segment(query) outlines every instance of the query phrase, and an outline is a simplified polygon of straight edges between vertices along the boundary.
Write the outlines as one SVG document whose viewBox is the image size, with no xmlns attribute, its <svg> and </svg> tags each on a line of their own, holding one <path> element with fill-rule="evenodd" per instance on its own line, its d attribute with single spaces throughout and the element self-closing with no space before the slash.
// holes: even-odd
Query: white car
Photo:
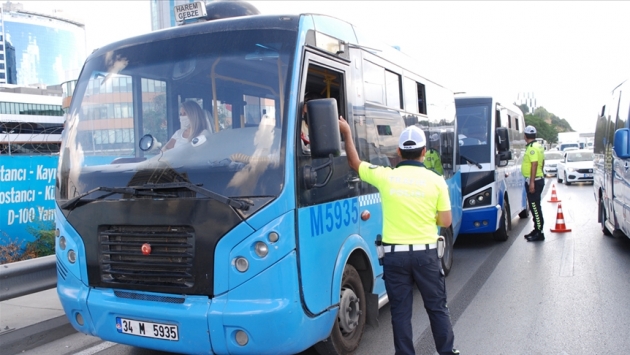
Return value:
<svg viewBox="0 0 630 355">
<path fill-rule="evenodd" d="M 545 176 L 557 176 L 557 165 L 563 158 L 563 153 L 559 151 L 545 151 L 544 154 L 545 161 L 544 162 L 543 172 Z"/>
<path fill-rule="evenodd" d="M 563 158 L 557 165 L 557 182 L 560 183 L 564 182 L 567 186 L 574 182 L 593 182 L 593 151 L 589 150 L 571 150 L 563 153 Z"/>
</svg>

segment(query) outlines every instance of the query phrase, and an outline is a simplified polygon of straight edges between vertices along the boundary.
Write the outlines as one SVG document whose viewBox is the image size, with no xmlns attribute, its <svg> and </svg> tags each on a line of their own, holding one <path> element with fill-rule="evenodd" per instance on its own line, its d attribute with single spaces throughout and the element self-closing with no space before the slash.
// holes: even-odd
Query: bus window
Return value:
<svg viewBox="0 0 630 355">
<path fill-rule="evenodd" d="M 622 91 L 621 94 L 619 107 L 617 115 L 617 120 L 616 129 L 624 128 L 628 128 L 628 122 L 629 114 L 628 109 L 630 106 L 630 93 L 628 92 Z"/>
<path fill-rule="evenodd" d="M 415 113 L 419 113 L 425 115 L 427 114 L 426 105 L 426 98 L 425 85 L 415 81 L 415 80 L 406 77 L 403 78 L 404 94 L 404 109 L 409 112 Z"/>
<path fill-rule="evenodd" d="M 296 148 L 300 166 L 315 166 L 323 164 L 326 159 L 312 159 L 310 155 L 310 148 L 308 148 L 309 131 L 313 128 L 309 125 L 307 113 L 303 113 L 304 98 L 308 92 L 310 99 L 325 98 L 331 98 L 337 101 L 338 114 L 353 123 L 353 118 L 348 118 L 345 113 L 345 73 L 340 69 L 331 68 L 309 63 L 307 70 L 305 89 L 297 111 L 299 124 L 295 128 L 301 131 L 297 134 Z M 351 172 L 343 155 L 335 158 L 334 174 L 330 182 L 321 188 L 309 189 L 302 188 L 300 192 L 300 205 L 305 206 L 330 201 L 349 196 L 355 191 L 347 184 L 343 178 L 335 180 L 335 176 L 346 176 Z M 322 179 L 327 174 L 319 174 L 317 179 Z"/>
<path fill-rule="evenodd" d="M 385 104 L 384 99 L 384 91 L 385 83 L 384 68 L 377 65 L 368 61 L 363 61 L 363 74 L 364 82 L 365 100 L 368 101 L 379 104 Z"/>
<path fill-rule="evenodd" d="M 418 104 L 418 113 L 427 115 L 426 100 L 425 85 L 420 83 L 417 83 Z"/>
<path fill-rule="evenodd" d="M 261 120 L 264 115 L 274 115 L 275 105 L 275 101 L 272 99 L 247 95 L 244 95 L 245 110 L 244 125 L 247 126 L 256 126 L 260 124 Z"/>
<path fill-rule="evenodd" d="M 150 79 L 141 78 L 142 95 L 143 125 L 142 134 L 151 134 L 159 143 L 166 143 L 168 140 L 167 132 L 163 128 L 167 126 L 167 112 L 166 89 L 166 82 Z M 132 111 L 124 117 L 133 117 L 133 111 Z"/>
<path fill-rule="evenodd" d="M 401 88 L 400 81 L 400 75 L 386 70 L 385 73 L 385 78 L 386 86 L 385 84 L 386 92 L 386 105 L 390 107 L 398 109 L 402 108 L 401 101 L 401 96 L 400 92 Z"/>
</svg>

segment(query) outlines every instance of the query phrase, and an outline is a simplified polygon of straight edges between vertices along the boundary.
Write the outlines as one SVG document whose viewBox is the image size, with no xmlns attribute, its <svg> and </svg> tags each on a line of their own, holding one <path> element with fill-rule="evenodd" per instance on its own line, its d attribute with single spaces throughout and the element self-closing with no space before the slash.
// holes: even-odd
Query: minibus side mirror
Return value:
<svg viewBox="0 0 630 355">
<path fill-rule="evenodd" d="M 614 138 L 613 149 L 615 154 L 618 158 L 625 159 L 630 158 L 630 129 L 626 128 L 621 128 L 623 129 L 618 129 L 615 133 Z"/>
<path fill-rule="evenodd" d="M 497 128 L 496 129 L 496 143 L 497 149 L 499 153 L 509 151 L 509 133 L 507 128 L 503 127 L 499 127 Z"/>
<path fill-rule="evenodd" d="M 325 158 L 332 154 L 335 157 L 340 156 L 341 150 L 341 144 L 338 119 L 339 118 L 336 99 L 328 98 L 330 99 L 317 99 L 311 100 L 306 103 L 308 116 L 309 133 L 311 154 L 312 158 Z"/>
<path fill-rule="evenodd" d="M 503 152 L 499 152 L 496 156 L 496 165 L 500 167 L 507 166 L 509 160 L 512 160 L 512 152 L 510 151 L 507 151 Z"/>
<path fill-rule="evenodd" d="M 338 122 L 339 118 L 336 99 L 317 99 L 306 102 L 308 118 L 311 157 L 314 159 L 321 158 L 328 158 L 326 162 L 321 165 L 314 167 L 307 165 L 303 167 L 303 185 L 307 190 L 322 187 L 326 185 L 334 173 L 334 165 L 333 158 L 341 155 L 341 148 L 339 126 Z M 328 172 L 323 182 L 318 183 L 318 171 L 322 170 L 328 167 Z"/>
</svg>

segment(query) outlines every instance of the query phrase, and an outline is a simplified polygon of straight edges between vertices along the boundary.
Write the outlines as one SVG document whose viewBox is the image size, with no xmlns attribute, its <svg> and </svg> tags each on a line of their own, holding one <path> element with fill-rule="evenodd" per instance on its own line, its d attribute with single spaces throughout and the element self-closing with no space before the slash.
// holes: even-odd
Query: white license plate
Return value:
<svg viewBox="0 0 630 355">
<path fill-rule="evenodd" d="M 592 174 L 584 174 L 583 176 L 584 178 L 588 178 L 592 177 Z"/>
<path fill-rule="evenodd" d="M 129 334 L 139 336 L 160 339 L 175 341 L 179 341 L 178 334 L 178 327 L 174 325 L 156 323 L 140 321 L 117 317 L 116 320 L 116 328 L 119 333 Z"/>
</svg>

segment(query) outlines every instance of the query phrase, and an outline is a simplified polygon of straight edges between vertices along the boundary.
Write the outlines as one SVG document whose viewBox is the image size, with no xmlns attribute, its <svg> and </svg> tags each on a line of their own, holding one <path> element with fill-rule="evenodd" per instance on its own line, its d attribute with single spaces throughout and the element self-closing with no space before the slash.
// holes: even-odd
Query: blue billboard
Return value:
<svg viewBox="0 0 630 355">
<path fill-rule="evenodd" d="M 0 245 L 6 245 L 11 242 L 23 243 L 32 241 L 36 238 L 28 229 L 49 229 L 54 227 L 55 205 L 55 184 L 58 156 L 44 156 L 2 155 L 0 159 Z"/>
</svg>

